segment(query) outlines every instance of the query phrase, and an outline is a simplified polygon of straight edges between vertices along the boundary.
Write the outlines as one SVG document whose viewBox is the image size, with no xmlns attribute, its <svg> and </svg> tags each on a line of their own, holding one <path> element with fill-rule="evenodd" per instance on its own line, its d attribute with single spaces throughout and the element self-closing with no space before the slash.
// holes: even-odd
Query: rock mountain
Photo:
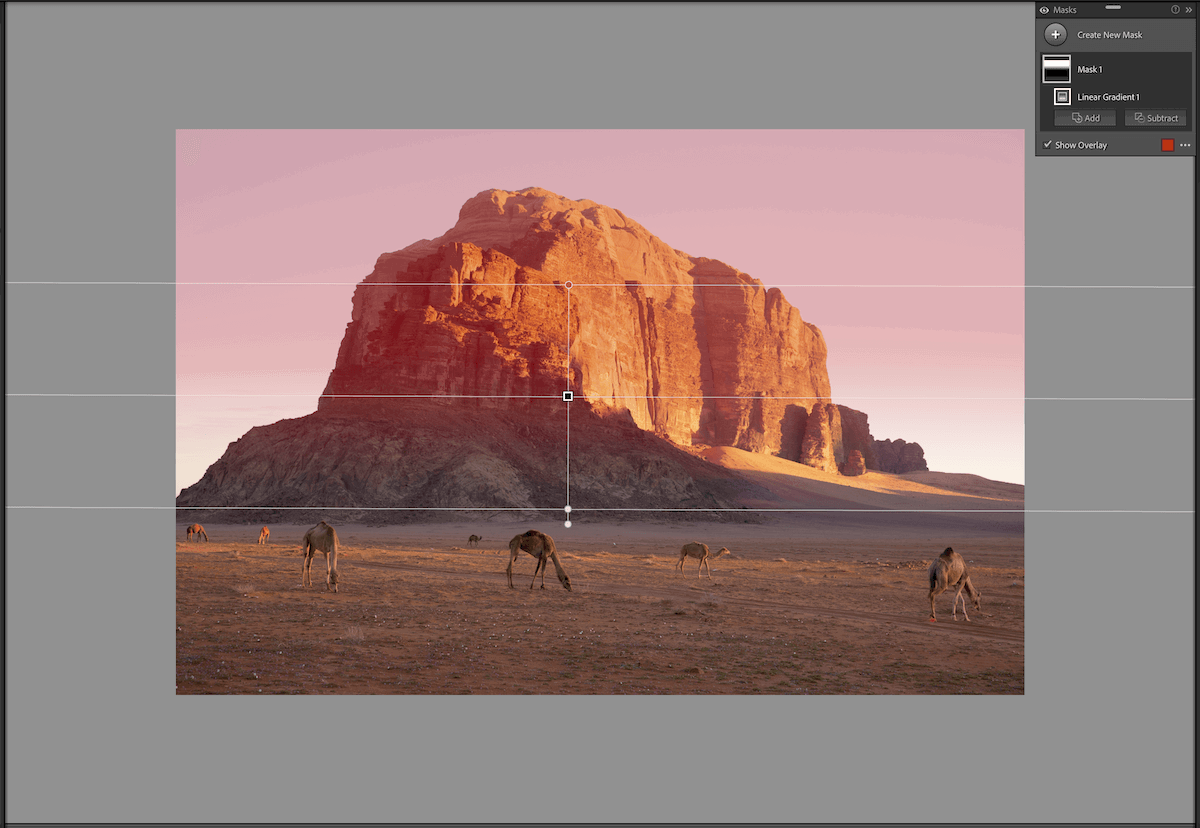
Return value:
<svg viewBox="0 0 1200 828">
<path fill-rule="evenodd" d="M 694 456 L 699 446 L 726 446 L 778 455 L 836 474 L 855 450 L 869 469 L 878 469 L 883 455 L 894 472 L 926 468 L 919 445 L 874 441 L 864 413 L 831 403 L 824 338 L 780 293 L 726 264 L 675 250 L 618 210 L 588 200 L 574 201 L 539 188 L 485 191 L 464 203 L 455 226 L 441 236 L 382 256 L 354 293 L 351 316 L 333 369 L 315 414 L 253 429 L 230 447 L 197 484 L 181 492 L 177 505 L 469 507 L 562 507 L 569 483 L 573 507 L 735 508 L 753 485 Z"/>
</svg>

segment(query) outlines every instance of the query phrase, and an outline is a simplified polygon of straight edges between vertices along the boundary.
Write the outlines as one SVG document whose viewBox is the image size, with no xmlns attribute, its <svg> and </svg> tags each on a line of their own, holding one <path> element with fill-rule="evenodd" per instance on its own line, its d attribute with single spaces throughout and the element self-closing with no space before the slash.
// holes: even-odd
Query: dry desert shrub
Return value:
<svg viewBox="0 0 1200 828">
<path fill-rule="evenodd" d="M 254 585 L 247 583 L 234 585 L 233 589 L 236 593 L 245 594 L 255 591 Z"/>
<path fill-rule="evenodd" d="M 346 628 L 341 638 L 345 640 L 359 641 L 360 642 L 365 640 L 365 634 L 361 626 L 351 626 Z"/>
</svg>

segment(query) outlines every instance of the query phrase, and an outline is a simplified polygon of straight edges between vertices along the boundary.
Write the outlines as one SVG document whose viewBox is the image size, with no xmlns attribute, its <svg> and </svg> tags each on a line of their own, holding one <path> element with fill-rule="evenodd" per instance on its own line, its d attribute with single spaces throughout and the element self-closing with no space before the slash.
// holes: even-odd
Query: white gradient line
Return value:
<svg viewBox="0 0 1200 828">
<path fill-rule="evenodd" d="M 1178 401 L 1195 402 L 1195 397 L 937 397 L 867 397 L 852 395 L 833 397 L 783 396 L 777 397 L 737 396 L 684 396 L 620 395 L 593 398 L 597 400 L 657 399 L 662 400 L 700 400 L 715 399 L 761 401 L 815 400 L 922 401 L 956 402 L 961 401 Z M 127 393 L 6 393 L 5 397 L 131 397 L 194 398 L 276 398 L 315 397 L 319 399 L 495 399 L 558 400 L 562 397 L 547 395 L 380 395 L 324 395 L 308 393 L 273 394 L 260 393 L 248 394 L 225 393 L 188 394 Z"/>
<path fill-rule="evenodd" d="M 1195 510 L 1077 509 L 845 509 L 821 508 L 632 508 L 572 507 L 572 514 L 595 512 L 726 512 L 746 514 L 757 513 L 869 513 L 888 514 L 911 513 L 1031 514 L 1195 514 Z M 563 507 L 340 507 L 314 506 L 285 507 L 277 506 L 136 506 L 12 505 L 6 504 L 5 509 L 46 510 L 141 510 L 180 511 L 441 511 L 472 512 L 532 511 L 563 512 Z"/>
<path fill-rule="evenodd" d="M 962 289 L 1163 289 L 1195 290 L 1195 285 L 1042 285 L 1020 284 L 1005 285 L 943 284 L 785 284 L 776 283 L 758 285 L 736 284 L 693 284 L 671 283 L 659 284 L 632 282 L 628 283 L 578 283 L 573 287 L 627 287 L 631 284 L 641 287 L 670 288 L 674 287 L 685 288 L 730 287 L 755 289 L 788 288 L 867 288 Z M 420 287 L 461 285 L 468 286 L 485 284 L 472 282 L 454 283 L 324 282 L 161 282 L 117 281 L 8 281 L 5 285 L 79 285 L 84 286 L 135 285 L 185 287 L 192 286 L 320 286 L 371 287 L 416 286 Z M 517 284 L 485 283 L 490 287 L 564 287 L 554 283 L 523 283 Z"/>
</svg>

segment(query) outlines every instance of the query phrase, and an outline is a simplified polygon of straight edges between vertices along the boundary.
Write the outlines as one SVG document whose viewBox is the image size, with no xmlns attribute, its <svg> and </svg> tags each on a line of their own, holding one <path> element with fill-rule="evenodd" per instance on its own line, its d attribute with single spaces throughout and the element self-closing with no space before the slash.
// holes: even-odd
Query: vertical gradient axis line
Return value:
<svg viewBox="0 0 1200 828">
<path fill-rule="evenodd" d="M 565 287 L 566 291 L 566 341 L 567 369 L 565 373 L 566 385 L 566 391 L 570 391 L 570 306 L 571 284 L 568 280 Z M 565 498 L 566 516 L 569 522 L 570 508 L 569 456 L 570 432 L 570 402 L 566 402 L 566 488 Z"/>
</svg>

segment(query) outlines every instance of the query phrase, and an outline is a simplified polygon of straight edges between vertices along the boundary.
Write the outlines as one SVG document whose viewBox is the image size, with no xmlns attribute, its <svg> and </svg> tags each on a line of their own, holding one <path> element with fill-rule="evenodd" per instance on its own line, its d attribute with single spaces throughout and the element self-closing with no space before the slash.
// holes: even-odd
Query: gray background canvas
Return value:
<svg viewBox="0 0 1200 828">
<path fill-rule="evenodd" d="M 7 5 L 7 280 L 161 280 L 161 286 L 7 287 L 6 393 L 160 394 L 155 397 L 6 397 L 6 821 L 991 821 L 1194 821 L 1194 381 L 1194 290 L 1027 290 L 1026 396 L 1135 399 L 1027 403 L 1026 688 L 1024 697 L 745 698 L 176 697 L 174 689 L 174 131 L 179 128 L 1032 128 L 1033 8 L 1030 4 L 263 5 Z M 1027 284 L 1194 286 L 1192 159 L 1037 159 L 1027 134 Z"/>
</svg>

